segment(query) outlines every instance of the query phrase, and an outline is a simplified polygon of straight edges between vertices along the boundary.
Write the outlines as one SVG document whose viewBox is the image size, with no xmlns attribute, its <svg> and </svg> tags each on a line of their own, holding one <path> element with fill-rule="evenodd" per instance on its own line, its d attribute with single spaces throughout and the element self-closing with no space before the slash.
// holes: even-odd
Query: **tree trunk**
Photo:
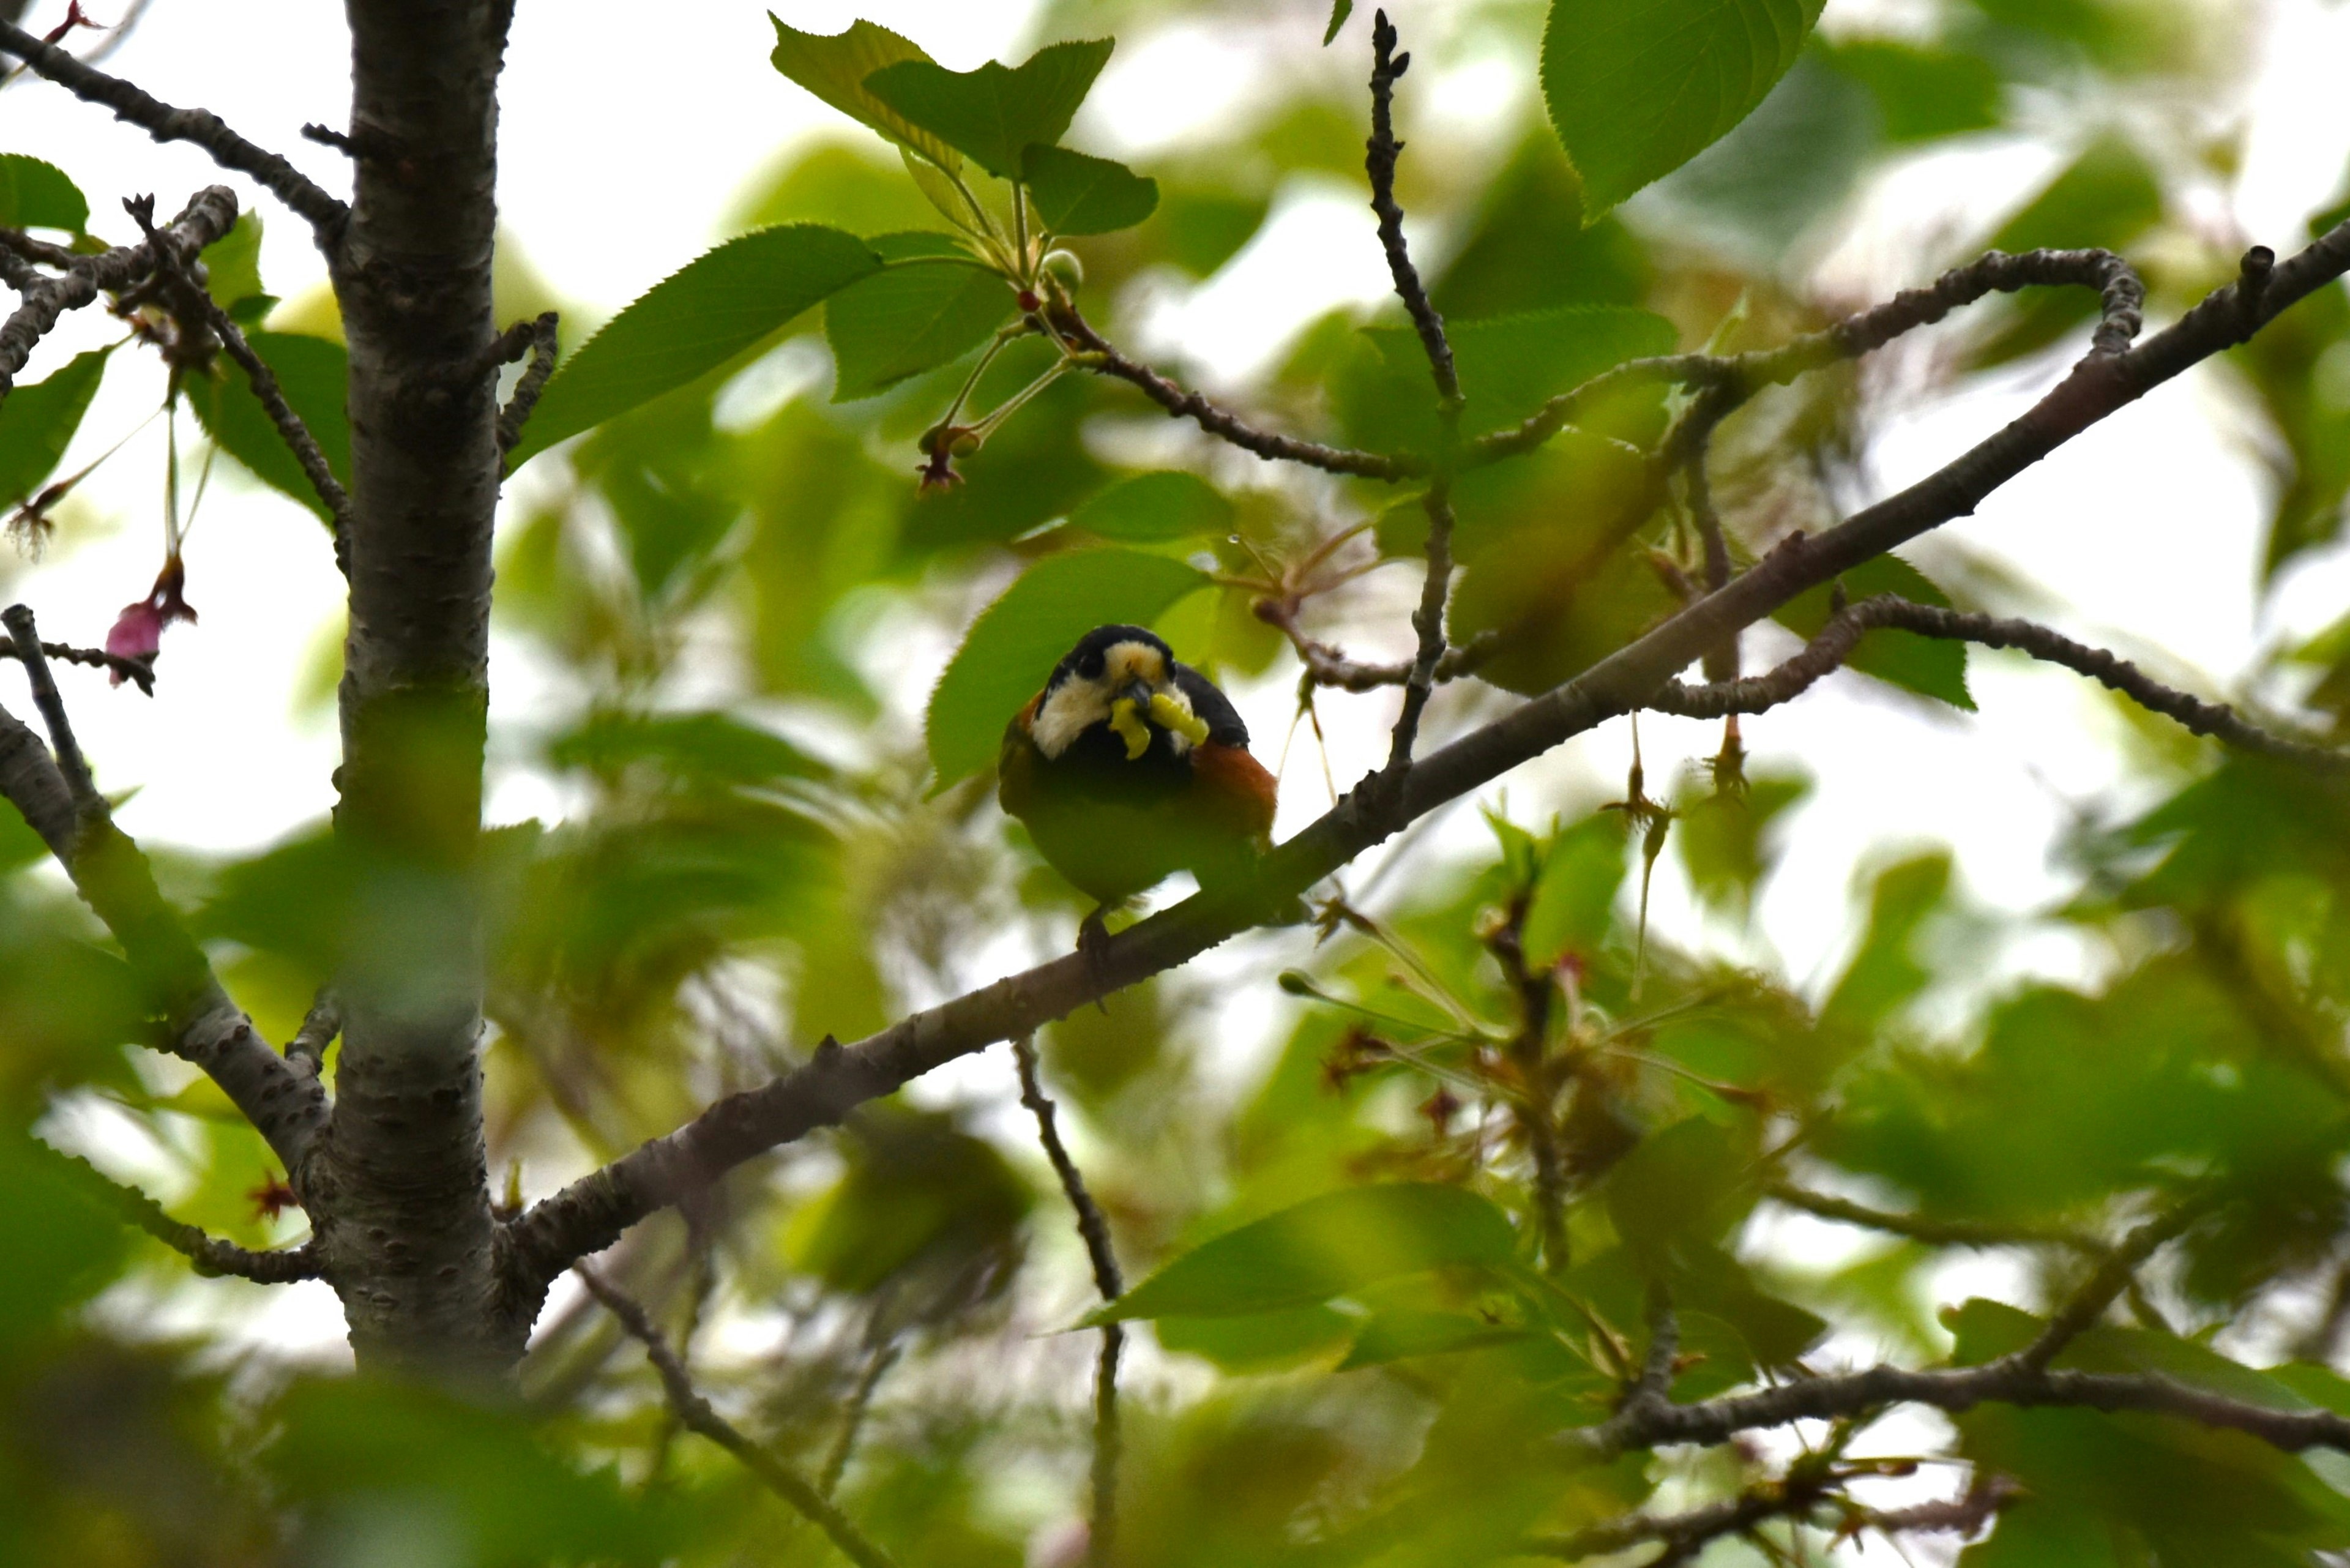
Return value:
<svg viewBox="0 0 2350 1568">
<path fill-rule="evenodd" d="M 340 1293 L 359 1359 L 464 1375 L 502 1369 L 518 1356 L 528 1327 L 508 1305 L 484 1164 L 478 1057 L 483 979 L 477 872 L 494 515 L 499 485 L 492 295 L 497 78 L 511 6 L 493 0 L 348 0 L 353 54 L 355 202 L 333 266 L 350 355 L 349 624 L 339 702 L 343 751 L 335 824 L 346 948 L 337 981 L 344 1023 L 332 1129 L 303 1173 L 327 1275 Z"/>
</svg>

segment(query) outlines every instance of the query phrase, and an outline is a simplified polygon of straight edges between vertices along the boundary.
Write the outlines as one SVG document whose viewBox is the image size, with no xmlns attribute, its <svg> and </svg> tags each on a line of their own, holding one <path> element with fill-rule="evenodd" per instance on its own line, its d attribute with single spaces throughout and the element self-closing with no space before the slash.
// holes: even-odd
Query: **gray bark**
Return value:
<svg viewBox="0 0 2350 1568">
<path fill-rule="evenodd" d="M 325 1274 L 341 1296 L 359 1359 L 461 1373 L 500 1369 L 519 1355 L 527 1324 L 508 1308 L 484 1166 L 478 1059 L 483 979 L 475 874 L 486 693 L 492 527 L 498 486 L 492 299 L 497 78 L 508 12 L 492 0 L 350 0 L 356 197 L 332 261 L 350 354 L 348 405 L 352 431 L 349 628 L 339 702 L 344 751 L 335 828 L 348 881 L 348 949 L 336 985 L 344 1018 L 333 1127 L 304 1176 Z"/>
</svg>

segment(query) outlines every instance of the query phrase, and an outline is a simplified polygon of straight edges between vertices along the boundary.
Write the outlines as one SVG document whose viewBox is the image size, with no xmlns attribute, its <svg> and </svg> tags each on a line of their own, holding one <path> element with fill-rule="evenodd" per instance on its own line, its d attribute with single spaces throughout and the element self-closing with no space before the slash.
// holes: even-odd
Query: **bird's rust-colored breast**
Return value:
<svg viewBox="0 0 2350 1568">
<path fill-rule="evenodd" d="M 1269 839 L 1277 804 L 1277 780 L 1245 748 L 1207 742 L 1192 749 L 1193 768 L 1201 792 L 1217 802 L 1221 810 L 1229 811 L 1233 831 L 1253 841 Z"/>
</svg>

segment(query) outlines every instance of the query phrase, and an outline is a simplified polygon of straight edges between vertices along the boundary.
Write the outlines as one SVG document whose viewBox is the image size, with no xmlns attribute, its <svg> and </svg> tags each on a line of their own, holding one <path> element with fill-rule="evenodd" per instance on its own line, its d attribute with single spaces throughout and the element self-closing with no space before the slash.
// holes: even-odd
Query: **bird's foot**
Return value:
<svg viewBox="0 0 2350 1568">
<path fill-rule="evenodd" d="M 1107 979 L 1106 963 L 1107 945 L 1110 936 L 1106 921 L 1107 913 L 1116 906 L 1106 904 L 1096 909 L 1082 919 L 1078 929 L 1077 950 L 1087 965 L 1089 972 L 1097 986 L 1106 987 Z M 1106 1012 L 1106 1004 L 1097 997 L 1097 1005 Z"/>
</svg>

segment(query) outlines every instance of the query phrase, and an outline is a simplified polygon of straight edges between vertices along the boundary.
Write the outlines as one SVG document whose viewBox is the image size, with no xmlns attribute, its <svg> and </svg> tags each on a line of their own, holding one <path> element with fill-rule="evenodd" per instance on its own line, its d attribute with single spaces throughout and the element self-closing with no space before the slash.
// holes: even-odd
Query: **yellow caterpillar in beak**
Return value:
<svg viewBox="0 0 2350 1568">
<path fill-rule="evenodd" d="M 1112 730 L 1123 739 L 1127 748 L 1127 760 L 1131 761 L 1140 758 L 1149 746 L 1149 730 L 1138 715 L 1136 701 L 1129 698 L 1120 698 L 1112 704 L 1108 722 Z"/>
<path fill-rule="evenodd" d="M 1153 693 L 1149 704 L 1150 716 L 1164 729 L 1182 736 L 1195 747 L 1207 740 L 1210 726 L 1165 693 Z M 1139 760 L 1149 747 L 1150 731 L 1140 716 L 1135 700 L 1122 697 L 1112 704 L 1108 722 L 1126 745 L 1127 761 Z"/>
<path fill-rule="evenodd" d="M 1193 747 L 1205 742 L 1209 734 L 1208 723 L 1178 703 L 1169 694 L 1154 693 L 1150 701 L 1151 715 L 1162 728 L 1183 736 Z"/>
</svg>

